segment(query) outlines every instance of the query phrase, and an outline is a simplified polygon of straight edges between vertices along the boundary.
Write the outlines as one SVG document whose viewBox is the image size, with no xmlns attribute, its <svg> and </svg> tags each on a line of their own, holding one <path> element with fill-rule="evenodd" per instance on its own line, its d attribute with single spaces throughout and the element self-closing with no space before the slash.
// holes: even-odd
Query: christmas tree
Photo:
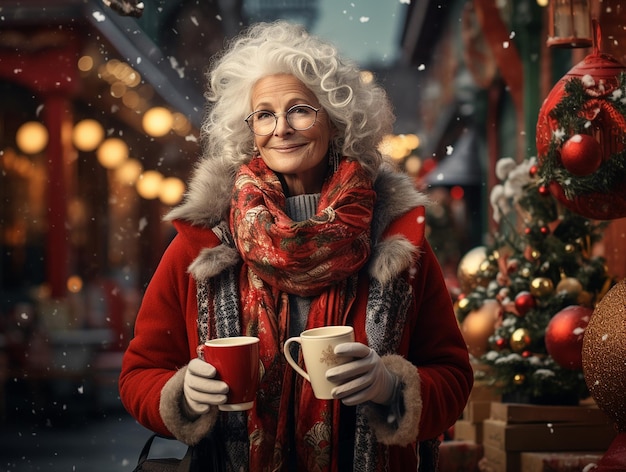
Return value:
<svg viewBox="0 0 626 472">
<path fill-rule="evenodd" d="M 570 211 L 552 197 L 539 175 L 536 159 L 531 157 L 518 164 L 511 158 L 502 158 L 497 162 L 496 173 L 501 182 L 493 188 L 490 197 L 494 218 L 498 226 L 491 243 L 478 252 L 472 251 L 473 270 L 468 268 L 464 256 L 459 266 L 459 278 L 463 292 L 455 303 L 457 316 L 471 354 L 476 362 L 485 367 L 476 370 L 477 380 L 482 379 L 496 386 L 507 399 L 539 403 L 572 403 L 589 396 L 582 370 L 582 341 L 584 330 L 596 304 L 612 284 L 603 258 L 592 255 L 593 244 L 600 241 L 605 223 L 592 220 Z"/>
</svg>

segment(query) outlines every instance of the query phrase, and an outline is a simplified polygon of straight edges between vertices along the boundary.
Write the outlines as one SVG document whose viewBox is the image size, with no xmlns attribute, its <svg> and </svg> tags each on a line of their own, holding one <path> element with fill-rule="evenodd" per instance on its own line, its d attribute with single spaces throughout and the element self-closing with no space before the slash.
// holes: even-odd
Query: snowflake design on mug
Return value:
<svg viewBox="0 0 626 472">
<path fill-rule="evenodd" d="M 329 345 L 321 353 L 320 362 L 329 366 L 337 365 L 338 361 L 338 356 L 334 352 L 333 346 Z"/>
</svg>

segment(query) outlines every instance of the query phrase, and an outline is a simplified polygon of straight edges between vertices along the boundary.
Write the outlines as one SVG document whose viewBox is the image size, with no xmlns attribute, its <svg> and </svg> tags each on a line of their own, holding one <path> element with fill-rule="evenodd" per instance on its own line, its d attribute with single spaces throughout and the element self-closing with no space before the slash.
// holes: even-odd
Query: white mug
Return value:
<svg viewBox="0 0 626 472">
<path fill-rule="evenodd" d="M 286 359 L 296 372 L 310 382 L 316 399 L 332 399 L 331 391 L 337 384 L 331 382 L 326 379 L 326 371 L 332 367 L 343 364 L 353 359 L 347 356 L 339 356 L 334 354 L 334 349 L 338 344 L 354 341 L 354 329 L 350 326 L 327 326 L 303 331 L 300 336 L 289 338 L 284 344 L 283 351 Z M 289 347 L 294 342 L 301 345 L 306 371 L 299 366 L 292 356 Z"/>
</svg>

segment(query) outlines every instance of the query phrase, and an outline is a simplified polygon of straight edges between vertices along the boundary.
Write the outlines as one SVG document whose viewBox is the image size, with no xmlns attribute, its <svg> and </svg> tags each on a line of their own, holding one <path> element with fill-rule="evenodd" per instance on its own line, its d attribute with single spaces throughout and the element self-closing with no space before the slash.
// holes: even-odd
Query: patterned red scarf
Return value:
<svg viewBox="0 0 626 472">
<path fill-rule="evenodd" d="M 296 223 L 285 214 L 285 196 L 279 179 L 259 157 L 242 167 L 236 177 L 231 206 L 231 231 L 244 262 L 239 281 L 242 298 L 242 331 L 246 334 L 262 333 L 260 347 L 262 363 L 265 369 L 255 407 L 248 415 L 248 430 L 250 441 L 249 471 L 280 471 L 289 468 L 290 449 L 295 448 L 298 458 L 297 470 L 336 471 L 338 454 L 339 402 L 316 400 L 309 384 L 287 367 L 282 354 L 282 346 L 289 333 L 289 307 L 288 294 L 313 297 L 306 327 L 344 324 L 354 297 L 358 271 L 370 256 L 370 227 L 375 196 L 370 179 L 358 162 L 344 160 L 337 171 L 327 179 L 322 190 L 317 214 L 311 219 Z"/>
</svg>

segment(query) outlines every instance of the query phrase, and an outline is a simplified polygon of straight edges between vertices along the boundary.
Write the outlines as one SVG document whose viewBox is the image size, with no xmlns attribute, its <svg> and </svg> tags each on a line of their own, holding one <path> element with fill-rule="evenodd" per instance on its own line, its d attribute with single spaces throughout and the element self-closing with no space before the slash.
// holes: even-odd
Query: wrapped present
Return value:
<svg viewBox="0 0 626 472">
<path fill-rule="evenodd" d="M 438 472 L 474 472 L 478 471 L 478 464 L 483 454 L 483 450 L 482 446 L 471 441 L 465 441 L 454 440 L 450 441 L 445 441 L 441 443 L 439 453 L 439 465 Z"/>
<path fill-rule="evenodd" d="M 544 453 L 536 452 L 524 452 L 520 454 L 521 472 L 580 472 L 599 462 L 603 453 L 595 452 L 548 452 Z"/>
</svg>

